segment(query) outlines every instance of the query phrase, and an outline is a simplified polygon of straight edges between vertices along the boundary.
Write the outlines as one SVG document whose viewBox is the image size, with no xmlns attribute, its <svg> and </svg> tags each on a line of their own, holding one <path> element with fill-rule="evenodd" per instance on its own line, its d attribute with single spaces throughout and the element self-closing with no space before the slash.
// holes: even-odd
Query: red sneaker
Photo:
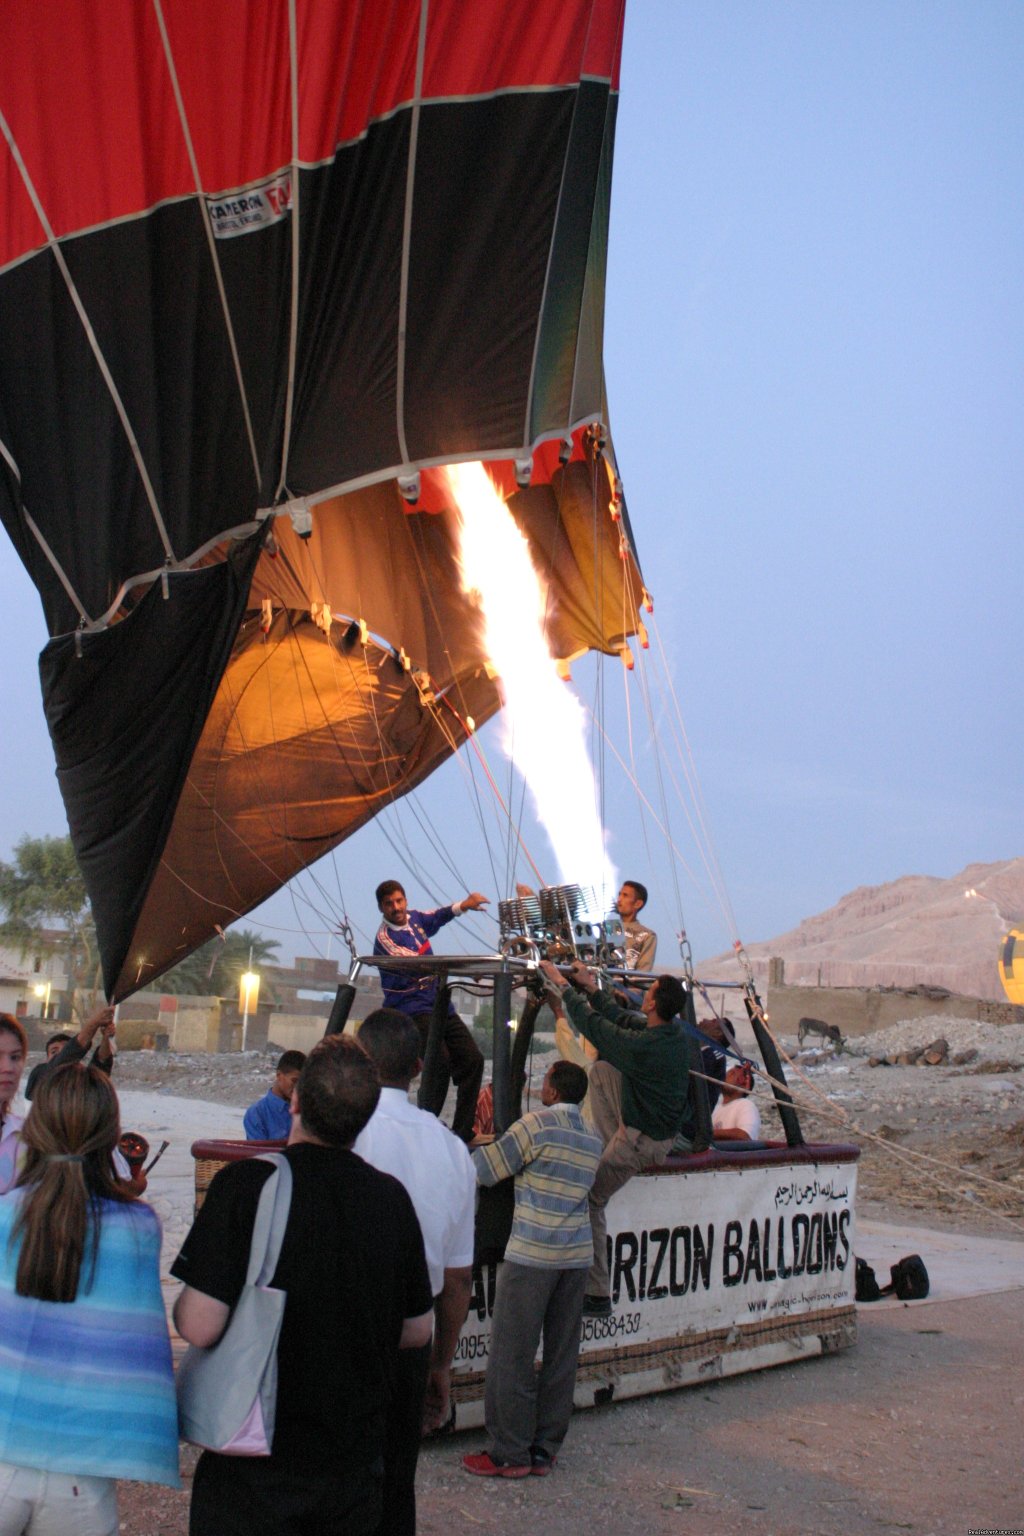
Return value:
<svg viewBox="0 0 1024 1536">
<path fill-rule="evenodd" d="M 531 1464 L 520 1465 L 493 1459 L 487 1452 L 463 1456 L 463 1469 L 473 1475 L 488 1477 L 521 1478 L 531 1475 Z"/>
</svg>

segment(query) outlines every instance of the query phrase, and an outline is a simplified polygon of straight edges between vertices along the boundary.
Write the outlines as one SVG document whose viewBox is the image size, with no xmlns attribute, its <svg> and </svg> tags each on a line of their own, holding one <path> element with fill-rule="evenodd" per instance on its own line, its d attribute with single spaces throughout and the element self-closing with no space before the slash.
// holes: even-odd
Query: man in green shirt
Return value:
<svg viewBox="0 0 1024 1536">
<path fill-rule="evenodd" d="M 601 1316 L 611 1313 L 606 1207 L 611 1195 L 645 1167 L 661 1164 L 668 1155 L 686 1109 L 688 1089 L 688 1053 L 683 1024 L 677 1016 L 685 1004 L 685 990 L 678 977 L 660 976 L 645 992 L 640 1017 L 617 1004 L 609 994 L 600 990 L 596 976 L 579 962 L 573 964 L 569 983 L 551 962 L 540 963 L 550 993 L 555 994 L 577 1031 L 599 1049 L 600 1058 L 590 1070 L 590 1110 L 604 1149 L 589 1199 L 595 1251 L 584 1304 L 584 1315 Z"/>
</svg>

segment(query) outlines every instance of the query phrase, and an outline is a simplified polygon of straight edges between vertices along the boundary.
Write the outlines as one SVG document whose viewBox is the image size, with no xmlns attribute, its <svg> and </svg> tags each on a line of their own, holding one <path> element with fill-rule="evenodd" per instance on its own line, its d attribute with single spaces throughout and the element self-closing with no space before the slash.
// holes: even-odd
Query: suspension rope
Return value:
<svg viewBox="0 0 1024 1536">
<path fill-rule="evenodd" d="M 648 865 L 653 866 L 653 859 L 645 806 L 645 798 L 639 792 L 633 726 L 633 714 L 628 671 L 623 667 L 622 672 L 623 698 L 626 720 L 626 733 L 629 757 L 629 776 L 631 782 L 637 790 L 637 802 L 643 843 Z M 631 584 L 627 563 L 623 561 L 624 571 L 622 590 L 623 594 L 622 611 L 622 633 L 627 634 L 629 621 L 629 599 Z"/>
<path fill-rule="evenodd" d="M 426 568 L 422 547 L 422 525 L 418 522 L 407 525 L 410 535 L 410 543 L 420 579 L 420 591 L 426 596 L 436 633 L 443 636 L 445 629 L 434 595 L 434 584 Z M 467 774 L 478 811 L 478 820 L 496 888 L 500 889 L 489 839 L 487 835 L 471 758 L 459 756 L 458 746 L 450 732 L 445 732 L 461 771 Z M 443 652 L 448 661 L 453 687 L 462 702 L 461 711 L 455 711 L 445 695 L 446 700 L 461 723 L 468 739 L 473 740 L 476 756 L 481 756 L 480 749 L 476 744 L 476 732 L 469 732 L 466 720 L 470 713 L 468 702 L 465 698 L 462 681 L 449 647 L 445 646 Z M 437 715 L 434 720 L 444 730 Z M 497 825 L 501 828 L 501 821 L 497 818 Z"/>
<path fill-rule="evenodd" d="M 1003 1198 L 1007 1198 L 1007 1184 L 985 1175 L 912 1148 L 899 1147 L 864 1127 L 842 1107 L 831 1100 L 815 1085 L 807 1083 L 812 1092 L 804 1094 L 790 1083 L 777 1080 L 753 1061 L 751 1065 L 765 1083 L 788 1094 L 798 1108 L 830 1118 L 859 1139 L 882 1148 L 885 1152 L 912 1165 L 922 1163 L 929 1167 L 917 1170 L 938 1180 L 941 1174 L 943 1191 L 955 1198 L 967 1198 L 948 1184 L 948 1175 L 970 1180 L 997 1191 Z M 986 1205 L 987 1212 L 994 1217 L 1009 1223 L 1018 1231 L 1022 1227 L 1021 1219 L 1005 1215 Z M 691 1069 L 691 1075 L 721 1089 L 721 1080 Z M 1012 1189 L 1012 1197 L 1024 1198 L 1024 1191 Z"/>
<path fill-rule="evenodd" d="M 288 370 L 283 428 L 280 475 L 275 497 L 278 501 L 287 494 L 287 480 L 291 441 L 297 364 L 297 350 L 300 291 L 300 194 L 299 79 L 296 0 L 288 0 L 290 96 L 292 149 L 291 164 L 291 300 L 289 326 Z"/>
<path fill-rule="evenodd" d="M 369 659 L 364 649 L 363 665 L 367 680 L 367 688 L 359 690 L 368 701 L 378 740 L 378 762 L 384 769 L 391 803 L 381 809 L 397 812 L 399 797 L 391 780 L 387 751 L 375 702 L 375 691 L 370 674 Z M 419 868 L 407 836 L 402 832 L 402 848 L 378 816 L 377 825 L 400 860 L 440 906 L 438 898 L 431 888 L 431 881 Z M 306 680 L 319 706 L 321 714 L 343 759 L 348 760 L 337 734 L 336 723 L 331 717 L 309 665 L 303 647 L 294 644 L 292 665 L 296 665 L 296 651 L 302 659 Z M 429 818 L 410 793 L 407 798 L 411 813 L 433 849 L 457 878 L 459 873 L 448 856 Z M 332 670 L 336 678 L 340 658 L 328 635 L 324 640 L 330 649 Z M 362 748 L 357 743 L 357 750 L 365 770 L 372 766 Z M 305 690 L 297 683 L 296 692 L 302 697 L 305 712 Z M 315 568 L 315 561 L 311 561 L 323 592 L 326 585 Z M 358 687 L 355 673 L 349 660 L 350 675 Z M 388 659 L 385 653 L 382 657 L 382 664 Z M 402 820 L 397 817 L 399 831 Z M 289 627 L 293 628 L 289 614 Z M 306 873 L 312 874 L 308 865 Z"/>
<path fill-rule="evenodd" d="M 400 276 L 396 369 L 396 422 L 398 441 L 403 464 L 410 467 L 405 425 L 405 379 L 409 283 L 412 235 L 413 206 L 422 100 L 429 0 L 421 0 L 407 162 Z"/>
<path fill-rule="evenodd" d="M 465 740 L 470 740 L 473 734 L 466 723 L 443 695 L 428 706 L 431 717 L 439 732 L 449 747 L 452 757 L 470 786 L 475 816 L 490 866 L 494 890 L 502 890 L 495 865 L 493 853 L 487 833 L 484 809 L 473 767 L 472 753 L 461 757 L 458 750 L 462 744 L 457 738 L 447 718 L 442 712 L 440 705 L 445 704 L 457 718 L 465 733 Z M 464 877 L 458 875 L 456 868 L 445 850 L 444 856 L 456 877 L 464 880 L 465 890 L 470 888 Z"/>
<path fill-rule="evenodd" d="M 702 788 L 662 639 L 659 625 L 653 624 L 661 677 L 671 705 L 682 746 L 680 756 L 701 830 L 702 844 L 706 849 L 708 870 L 734 939 L 739 939 L 739 931 L 711 830 Z"/>
<path fill-rule="evenodd" d="M 279 754 L 280 746 L 275 715 L 273 691 L 269 663 L 265 662 L 261 667 L 266 685 L 267 707 L 274 752 Z M 246 750 L 246 762 L 252 774 L 258 796 L 262 800 L 265 814 L 269 814 L 273 802 L 263 783 L 262 775 L 255 759 L 258 755 L 253 750 Z M 317 879 L 312 876 L 312 882 L 323 900 L 328 904 L 326 914 L 305 891 L 302 898 L 320 920 L 330 926 L 335 916 L 330 898 Z M 238 708 L 240 700 L 235 696 L 230 681 L 225 673 L 234 722 L 244 743 L 245 739 Z M 296 876 L 292 875 L 286 881 L 296 920 L 301 921 L 293 886 Z M 290 844 L 295 841 L 288 827 L 288 805 L 281 805 L 285 838 Z M 289 620 L 287 640 L 294 640 Z M 319 948 L 310 934 L 310 939 L 319 954 Z M 277 641 L 274 649 L 280 649 L 283 642 Z M 227 868 L 222 859 L 222 866 L 227 876 Z M 265 637 L 265 643 L 269 644 L 269 637 Z"/>
<path fill-rule="evenodd" d="M 714 894 L 736 947 L 738 940 L 736 920 L 709 829 L 707 815 L 689 744 L 683 729 L 684 751 L 676 735 L 675 721 L 669 720 L 669 730 L 675 743 L 688 793 L 684 793 L 675 774 L 672 757 L 665 757 L 666 770 L 678 803 L 683 811 L 711 889 Z M 651 719 L 650 697 L 651 693 L 647 664 L 641 655 L 640 680 L 650 723 Z M 672 687 L 671 676 L 666 667 L 660 674 L 673 697 L 677 719 L 682 728 L 681 713 Z M 661 765 L 662 756 L 654 737 L 655 760 Z M 662 652 L 660 632 L 652 622 L 659 648 Z M 649 725 L 653 739 L 653 723 Z"/>
<path fill-rule="evenodd" d="M 601 447 L 601 428 L 595 423 L 584 435 L 584 440 L 591 452 L 591 504 L 592 556 L 594 576 L 596 621 L 599 635 L 605 635 L 605 616 L 604 587 L 599 522 L 598 469 L 604 463 Z M 607 808 L 604 739 L 607 733 L 605 727 L 605 708 L 604 669 L 599 666 L 595 670 L 595 714 L 597 723 L 596 764 L 599 822 L 603 829 L 607 824 Z"/>
<path fill-rule="evenodd" d="M 699 883 L 699 878 L 682 851 L 674 841 L 671 831 L 659 817 L 656 809 L 641 787 L 638 779 L 632 771 L 616 745 L 614 738 L 606 735 L 606 743 L 619 765 L 623 770 L 640 800 L 647 809 L 656 827 L 665 839 L 667 846 L 683 868 L 695 883 Z"/>
<path fill-rule="evenodd" d="M 23 184 L 42 227 L 48 247 L 59 270 L 119 419 L 137 469 L 167 562 L 173 568 L 177 562 L 143 455 L 125 406 L 64 255 L 5 115 L 0 110 L 0 132 L 6 140 Z"/>
<path fill-rule="evenodd" d="M 183 135 L 197 194 L 197 199 L 214 273 L 243 413 L 257 488 L 260 483 L 260 467 L 249 403 L 218 251 L 194 145 L 193 139 L 164 15 L 162 0 L 153 0 L 153 4 Z"/>
<path fill-rule="evenodd" d="M 676 797 L 682 809 L 731 936 L 738 946 L 738 927 L 710 830 L 703 793 L 658 626 L 654 623 L 652 614 L 650 627 L 654 629 L 661 676 L 674 708 L 675 720 L 669 722 L 674 732 L 678 726 L 677 749 L 688 790 L 688 796 L 682 793 L 669 760 L 668 772 Z M 648 726 L 658 765 L 659 786 L 661 781 L 658 739 L 655 733 L 650 698 L 650 682 L 645 651 L 650 647 L 642 645 L 639 656 L 641 690 L 647 712 Z M 639 612 L 644 600 L 644 593 L 638 595 L 634 587 L 631 562 L 623 561 L 624 631 L 627 614 Z M 681 928 L 681 943 L 688 949 L 677 881 L 676 892 Z M 627 718 L 632 722 L 627 703 Z M 689 811 L 692 802 L 694 815 Z"/>
<path fill-rule="evenodd" d="M 519 828 L 515 826 L 508 808 L 476 738 L 476 732 L 468 734 L 468 739 L 476 754 L 487 779 L 498 802 L 515 832 L 516 839 L 519 846 L 537 879 L 543 884 L 544 880 L 521 835 Z M 446 705 L 466 729 L 465 722 L 459 717 L 455 708 L 447 698 L 443 697 L 441 701 Z"/>
</svg>

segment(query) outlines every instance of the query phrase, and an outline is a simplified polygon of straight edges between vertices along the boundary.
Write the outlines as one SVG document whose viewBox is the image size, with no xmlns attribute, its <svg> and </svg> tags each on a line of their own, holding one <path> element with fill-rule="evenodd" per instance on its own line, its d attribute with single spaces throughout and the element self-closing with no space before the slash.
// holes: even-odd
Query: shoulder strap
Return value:
<svg viewBox="0 0 1024 1536">
<path fill-rule="evenodd" d="M 281 1153 L 267 1153 L 258 1159 L 272 1164 L 274 1170 L 262 1188 L 253 1230 L 246 1284 L 252 1286 L 269 1284 L 276 1269 L 290 1209 L 292 1190 L 291 1168 L 286 1158 Z"/>
</svg>

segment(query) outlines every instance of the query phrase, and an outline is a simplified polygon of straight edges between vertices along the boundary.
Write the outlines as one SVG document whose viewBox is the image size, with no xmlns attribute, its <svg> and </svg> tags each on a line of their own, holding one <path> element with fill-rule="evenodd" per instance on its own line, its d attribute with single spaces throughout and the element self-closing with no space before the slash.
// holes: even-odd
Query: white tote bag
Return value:
<svg viewBox="0 0 1024 1536">
<path fill-rule="evenodd" d="M 261 1158 L 276 1167 L 262 1188 L 253 1231 L 246 1282 L 221 1338 L 211 1348 L 189 1347 L 179 1367 L 176 1380 L 180 1435 L 194 1444 L 226 1455 L 265 1456 L 271 1453 L 274 1431 L 277 1382 L 277 1349 L 287 1292 L 269 1287 L 277 1265 L 291 1203 L 292 1177 L 288 1161 L 282 1154 L 268 1154 Z"/>
</svg>

